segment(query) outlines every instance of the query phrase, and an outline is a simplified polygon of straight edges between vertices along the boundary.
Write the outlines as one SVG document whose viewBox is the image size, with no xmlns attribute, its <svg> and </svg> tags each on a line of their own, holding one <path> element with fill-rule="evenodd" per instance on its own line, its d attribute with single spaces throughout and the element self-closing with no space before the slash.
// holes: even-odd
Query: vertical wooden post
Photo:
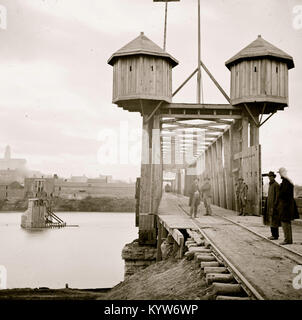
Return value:
<svg viewBox="0 0 302 320">
<path fill-rule="evenodd" d="M 161 199 L 162 181 L 161 176 L 162 178 L 162 166 L 161 157 L 160 134 L 160 116 L 157 114 L 153 116 L 152 141 L 152 170 L 151 183 L 152 187 L 151 194 L 151 213 L 157 214 L 159 205 Z"/>
<path fill-rule="evenodd" d="M 217 163 L 216 146 L 216 142 L 210 146 L 211 151 L 212 167 L 212 172 L 213 176 L 212 181 L 213 192 L 214 194 L 213 201 L 215 205 L 219 205 L 219 191 L 217 175 Z"/>
<path fill-rule="evenodd" d="M 151 119 L 146 124 L 143 120 L 142 147 L 142 159 L 141 170 L 140 193 L 140 213 L 150 213 L 150 202 L 151 192 L 150 188 L 151 174 L 151 164 L 152 158 L 151 160 L 152 137 L 152 129 L 151 131 L 153 124 L 153 119 Z M 144 119 L 145 121 L 145 116 Z"/>
<path fill-rule="evenodd" d="M 212 147 L 210 146 L 207 150 L 208 154 L 208 158 L 209 172 L 209 176 L 211 180 L 211 184 L 212 188 L 211 187 L 212 199 L 213 204 L 215 201 L 215 182 L 214 184 L 215 179 L 214 175 L 212 154 Z"/>
<path fill-rule="evenodd" d="M 135 192 L 136 206 L 135 224 L 136 227 L 140 226 L 139 225 L 139 213 L 140 205 L 139 207 L 140 199 L 140 180 L 139 176 L 136 180 L 136 188 Z"/>
<path fill-rule="evenodd" d="M 242 120 L 242 132 L 241 139 L 242 147 L 242 151 L 244 154 L 247 150 L 249 146 L 248 143 L 248 137 L 249 123 L 249 119 L 247 117 L 243 117 Z"/>
<path fill-rule="evenodd" d="M 253 196 L 252 197 L 251 182 L 251 177 L 249 163 L 250 163 L 248 155 L 249 153 L 249 145 L 248 141 L 249 131 L 249 120 L 245 115 L 242 119 L 242 124 L 241 145 L 241 174 L 244 181 L 248 186 L 248 190 L 246 207 L 245 209 L 246 213 L 251 213 L 251 204 Z"/>
<path fill-rule="evenodd" d="M 175 158 L 175 154 L 176 150 L 175 145 L 176 141 L 175 136 L 172 136 L 171 139 L 171 165 L 175 165 L 176 163 Z"/>
<path fill-rule="evenodd" d="M 163 234 L 162 229 L 163 227 L 161 223 L 160 222 L 159 218 L 157 216 L 157 226 L 158 230 L 157 247 L 157 251 L 156 260 L 157 262 L 162 260 L 161 246 L 162 242 L 162 232 Z"/>
<path fill-rule="evenodd" d="M 201 104 L 201 32 L 200 27 L 201 29 L 200 22 L 200 0 L 198 0 L 198 64 L 197 83 L 197 103 Z"/>
<path fill-rule="evenodd" d="M 165 52 L 166 48 L 166 44 L 167 28 L 167 19 L 168 5 L 168 1 L 165 1 L 165 15 L 164 30 L 164 38 L 163 49 Z"/>
<path fill-rule="evenodd" d="M 254 121 L 250 121 L 250 146 L 254 146 L 259 145 L 259 127 L 257 126 L 256 125 Z M 257 121 L 259 118 L 259 116 L 258 115 L 254 115 L 254 117 Z"/>
<path fill-rule="evenodd" d="M 240 142 L 241 140 L 242 120 L 238 120 L 233 123 L 233 124 L 230 129 L 231 136 L 231 148 L 232 152 L 231 155 L 232 177 L 232 181 L 234 193 L 233 200 L 233 209 L 237 211 L 238 211 L 237 203 L 235 195 L 235 185 L 241 169 L 241 159 L 235 159 L 235 155 L 242 151 L 241 147 L 242 143 Z"/>
<path fill-rule="evenodd" d="M 147 122 L 145 121 L 147 116 L 143 117 L 142 158 L 141 170 L 140 193 L 139 222 L 139 244 L 156 244 L 156 223 L 155 216 L 157 212 L 161 196 L 162 176 L 161 149 L 160 142 L 160 116 L 156 114 Z"/>
<path fill-rule="evenodd" d="M 231 138 L 231 126 L 230 129 L 226 131 L 223 135 L 224 155 L 224 174 L 225 178 L 226 198 L 226 205 L 227 209 L 233 209 L 233 194 L 232 171 L 232 159 Z"/>
<path fill-rule="evenodd" d="M 223 174 L 222 152 L 222 138 L 218 138 L 216 142 L 216 161 L 217 165 L 216 169 L 218 174 L 217 176 L 219 193 L 219 206 L 224 208 L 226 207 L 225 200 L 225 190 Z"/>
<path fill-rule="evenodd" d="M 250 120 L 250 142 L 251 152 L 253 152 L 254 159 L 250 160 L 251 181 L 251 185 L 253 196 L 253 214 L 260 215 L 262 207 L 262 187 L 261 164 L 261 147 L 259 144 L 259 128 L 251 118 Z M 259 115 L 254 115 L 254 117 L 257 121 L 259 119 Z"/>
<path fill-rule="evenodd" d="M 181 179 L 182 179 L 181 175 L 181 171 L 182 170 L 178 169 L 177 174 L 178 177 L 177 182 L 178 180 L 177 189 L 177 194 L 181 194 Z"/>
</svg>

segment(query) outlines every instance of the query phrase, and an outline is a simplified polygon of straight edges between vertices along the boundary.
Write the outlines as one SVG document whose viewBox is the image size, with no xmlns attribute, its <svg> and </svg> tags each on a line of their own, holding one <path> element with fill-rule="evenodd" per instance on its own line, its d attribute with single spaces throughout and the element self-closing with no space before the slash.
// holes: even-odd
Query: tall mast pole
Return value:
<svg viewBox="0 0 302 320">
<path fill-rule="evenodd" d="M 164 38 L 163 49 L 165 52 L 166 48 L 166 43 L 167 27 L 167 17 L 168 5 L 168 1 L 166 0 L 165 3 L 165 16 L 164 31 Z"/>
<path fill-rule="evenodd" d="M 200 104 L 201 102 L 201 39 L 200 14 L 200 0 L 198 0 L 198 64 L 197 83 L 197 103 Z"/>
</svg>

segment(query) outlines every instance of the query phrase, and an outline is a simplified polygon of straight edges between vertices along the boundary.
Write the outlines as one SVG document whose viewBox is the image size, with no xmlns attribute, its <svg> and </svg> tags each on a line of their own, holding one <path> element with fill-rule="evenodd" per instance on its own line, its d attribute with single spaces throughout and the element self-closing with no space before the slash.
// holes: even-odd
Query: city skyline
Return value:
<svg viewBox="0 0 302 320">
<path fill-rule="evenodd" d="M 51 171 L 51 168 L 48 168 L 48 172 L 40 172 L 29 166 L 28 167 L 26 159 L 16 158 L 12 152 L 11 148 L 8 144 L 4 150 L 2 158 L 0 154 L 0 171 L 2 172 L 18 171 L 23 174 L 27 177 L 47 178 L 57 176 L 57 173 Z M 85 174 L 79 175 L 69 175 L 69 179 L 73 180 L 86 178 L 86 179 L 93 178 L 99 178 L 104 179 L 109 177 L 111 181 L 112 175 L 104 175 L 100 173 L 96 176 L 90 176 Z M 58 176 L 59 177 L 64 179 L 68 178 L 65 176 Z M 0 176 L 0 184 L 2 181 L 2 176 Z M 10 181 L 13 182 L 15 181 Z"/>
<path fill-rule="evenodd" d="M 111 129 L 118 133 L 121 121 L 128 123 L 129 128 L 141 130 L 141 118 L 139 114 L 131 114 L 112 104 L 112 68 L 107 63 L 108 58 L 117 50 L 144 31 L 148 38 L 162 47 L 164 8 L 162 3 L 155 3 L 151 0 L 133 0 L 130 5 L 121 0 L 115 0 L 110 2 L 88 1 L 86 5 L 81 1 L 69 1 L 39 0 L 26 2 L 2 0 L 1 4 L 7 8 L 7 30 L 0 30 L 3 48 L 0 58 L 2 72 L 0 78 L 0 91 L 1 95 L 0 110 L 1 120 L 0 155 L 7 144 L 12 146 L 16 157 L 25 158 L 32 168 L 47 173 L 47 169 L 61 176 L 81 175 L 96 176 L 100 173 L 118 178 L 135 180 L 140 174 L 140 164 L 127 164 L 101 165 L 97 159 L 101 144 L 99 134 L 104 129 Z M 273 116 L 260 130 L 260 142 L 262 146 L 262 171 L 276 170 L 280 167 L 287 167 L 290 175 L 295 183 L 302 184 L 302 173 L 300 166 L 302 155 L 298 148 L 300 144 L 302 107 L 299 92 L 302 83 L 301 68 L 302 30 L 295 27 L 293 9 L 300 1 L 255 1 L 240 2 L 235 0 L 224 1 L 209 2 L 201 1 L 202 37 L 202 59 L 228 94 L 231 75 L 223 63 L 261 34 L 263 38 L 293 56 L 296 67 L 289 72 L 289 108 Z M 173 90 L 196 68 L 197 46 L 197 12 L 196 1 L 177 2 L 169 4 L 167 43 L 167 51 L 181 63 L 173 72 Z M 203 73 L 204 101 L 211 103 L 225 103 L 224 99 Z M 196 102 L 196 81 L 192 79 L 188 86 L 176 97 L 173 102 Z"/>
</svg>

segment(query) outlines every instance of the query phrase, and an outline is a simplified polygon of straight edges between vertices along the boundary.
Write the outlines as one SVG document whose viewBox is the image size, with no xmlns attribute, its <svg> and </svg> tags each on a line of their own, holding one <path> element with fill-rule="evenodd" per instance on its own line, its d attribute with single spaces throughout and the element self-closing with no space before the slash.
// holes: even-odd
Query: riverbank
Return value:
<svg viewBox="0 0 302 320">
<path fill-rule="evenodd" d="M 58 289 L 56 290 L 43 288 L 39 289 L 22 289 L 0 290 L 0 300 L 14 299 L 25 300 L 96 300 L 189 300 L 205 300 L 209 298 L 206 295 L 206 286 L 201 269 L 196 266 L 194 260 L 189 261 L 185 259 L 179 260 L 170 257 L 169 259 L 156 263 L 144 269 L 129 277 L 111 289 L 88 290 L 68 289 Z"/>
<path fill-rule="evenodd" d="M 80 200 L 72 199 L 54 198 L 53 201 L 52 207 L 55 212 L 66 212 L 64 211 L 73 212 L 135 212 L 135 199 L 127 197 L 110 197 L 106 196 L 106 197 L 93 198 L 89 197 Z M 20 211 L 21 212 L 26 210 L 28 203 L 27 199 L 24 199 L 11 202 L 0 200 L 0 212 Z"/>
</svg>

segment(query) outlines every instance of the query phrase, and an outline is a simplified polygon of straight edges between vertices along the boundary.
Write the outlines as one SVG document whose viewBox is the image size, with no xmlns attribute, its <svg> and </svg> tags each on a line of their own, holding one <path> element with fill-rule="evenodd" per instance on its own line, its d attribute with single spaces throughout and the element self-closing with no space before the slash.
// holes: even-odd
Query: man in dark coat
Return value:
<svg viewBox="0 0 302 320">
<path fill-rule="evenodd" d="M 210 179 L 209 177 L 205 177 L 205 181 L 201 187 L 202 198 L 204 205 L 206 209 L 206 214 L 204 215 L 212 215 L 211 204 L 211 188 Z"/>
<path fill-rule="evenodd" d="M 199 183 L 199 179 L 197 178 L 195 178 L 191 187 L 190 194 L 189 193 L 190 198 L 189 199 L 190 213 L 191 217 L 196 217 L 197 215 L 197 210 L 200 203 L 200 194 Z"/>
<path fill-rule="evenodd" d="M 292 234 L 291 221 L 292 220 L 299 218 L 299 215 L 294 197 L 294 185 L 288 177 L 286 168 L 280 168 L 278 172 L 282 180 L 279 191 L 278 211 L 282 226 L 284 234 L 284 241 L 280 245 L 293 244 Z"/>
<path fill-rule="evenodd" d="M 243 178 L 239 176 L 237 184 L 235 185 L 236 191 L 235 189 L 236 193 L 237 209 L 239 213 L 238 215 L 240 216 L 242 215 L 246 215 L 245 209 L 246 207 L 247 199 L 248 187 Z"/>
<path fill-rule="evenodd" d="M 270 226 L 272 235 L 267 239 L 273 240 L 277 240 L 279 237 L 279 226 L 281 226 L 277 208 L 279 197 L 279 184 L 275 181 L 276 175 L 271 170 L 268 175 L 269 179 L 269 184 L 268 195 L 264 212 L 263 216 L 264 224 Z"/>
</svg>

